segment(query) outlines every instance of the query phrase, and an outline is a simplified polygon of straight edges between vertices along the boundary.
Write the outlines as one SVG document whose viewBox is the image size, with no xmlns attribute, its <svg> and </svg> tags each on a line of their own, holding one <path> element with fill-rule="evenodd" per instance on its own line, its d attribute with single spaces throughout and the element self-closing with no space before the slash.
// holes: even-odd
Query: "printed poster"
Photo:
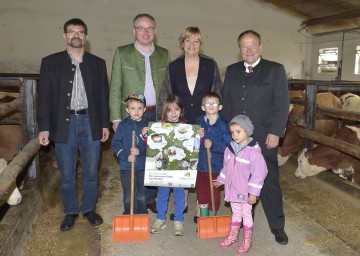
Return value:
<svg viewBox="0 0 360 256">
<path fill-rule="evenodd" d="M 200 137 L 196 134 L 200 128 L 198 125 L 182 124 L 173 123 L 149 122 L 149 128 L 147 140 L 147 146 L 144 185 L 149 186 L 182 187 L 191 188 L 195 187 L 197 172 L 197 168 L 200 143 Z"/>
</svg>

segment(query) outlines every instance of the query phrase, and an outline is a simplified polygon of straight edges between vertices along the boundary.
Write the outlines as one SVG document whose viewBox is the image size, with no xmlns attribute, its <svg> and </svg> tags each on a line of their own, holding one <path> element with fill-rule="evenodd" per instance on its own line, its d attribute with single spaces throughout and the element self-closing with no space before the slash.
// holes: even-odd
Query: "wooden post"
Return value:
<svg viewBox="0 0 360 256">
<path fill-rule="evenodd" d="M 305 110 L 304 108 L 305 122 L 305 127 L 306 129 L 314 131 L 315 130 L 316 112 L 316 104 L 317 86 L 314 84 L 307 84 L 306 87 Z M 313 147 L 313 143 L 311 141 L 307 140 L 305 142 L 305 147 L 307 148 L 311 148 Z"/>
<path fill-rule="evenodd" d="M 36 127 L 35 117 L 36 113 L 36 104 L 35 100 L 36 92 L 36 80 L 25 80 L 20 88 L 21 95 L 22 101 L 22 112 L 21 110 L 22 118 L 21 123 L 23 134 L 24 142 L 23 140 L 23 145 L 25 145 L 37 136 Z M 28 170 L 28 174 L 30 178 L 36 178 L 38 175 L 38 167 L 39 165 L 38 161 L 38 157 L 35 157 L 32 162 Z"/>
</svg>

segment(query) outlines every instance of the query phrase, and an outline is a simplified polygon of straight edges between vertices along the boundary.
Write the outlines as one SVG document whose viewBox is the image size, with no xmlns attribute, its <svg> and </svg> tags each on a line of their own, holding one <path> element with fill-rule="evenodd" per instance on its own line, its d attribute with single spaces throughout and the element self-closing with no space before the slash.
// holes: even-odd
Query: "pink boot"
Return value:
<svg viewBox="0 0 360 256">
<path fill-rule="evenodd" d="M 244 231 L 244 236 L 243 243 L 242 243 L 237 251 L 237 253 L 241 255 L 244 254 L 248 253 L 249 249 L 250 250 L 252 243 L 252 237 L 253 227 L 249 227 L 245 226 L 243 227 Z"/>
<path fill-rule="evenodd" d="M 219 246 L 222 248 L 227 248 L 236 243 L 239 241 L 238 238 L 239 233 L 240 229 L 241 222 L 231 222 L 229 226 L 229 230 L 227 238 L 221 242 L 220 242 Z"/>
</svg>

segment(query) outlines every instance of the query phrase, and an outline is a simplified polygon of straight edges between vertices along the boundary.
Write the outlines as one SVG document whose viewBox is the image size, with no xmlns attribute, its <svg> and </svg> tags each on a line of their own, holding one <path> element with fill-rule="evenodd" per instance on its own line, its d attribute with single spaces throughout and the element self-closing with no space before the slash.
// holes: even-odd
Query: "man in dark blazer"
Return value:
<svg viewBox="0 0 360 256">
<path fill-rule="evenodd" d="M 254 128 L 253 139 L 259 143 L 268 168 L 268 174 L 263 186 L 261 194 L 261 199 L 265 213 L 267 217 L 270 228 L 277 242 L 284 245 L 288 243 L 288 238 L 284 230 L 285 218 L 283 210 L 282 195 L 279 180 L 279 170 L 277 157 L 279 138 L 284 135 L 286 125 L 288 116 L 289 104 L 288 87 L 286 73 L 284 68 L 281 64 L 263 59 L 261 56 L 262 48 L 260 35 L 256 32 L 252 30 L 247 30 L 240 34 L 238 39 L 241 55 L 244 61 L 233 64 L 227 67 L 222 93 L 223 108 L 222 113 L 230 118 L 240 114 L 248 115 L 254 124 Z"/>
<path fill-rule="evenodd" d="M 64 24 L 64 36 L 67 46 L 66 51 L 58 52 L 42 59 L 40 74 L 40 84 L 38 90 L 38 103 L 37 114 L 39 133 L 38 138 L 41 145 L 48 145 L 50 139 L 55 142 L 55 149 L 60 171 L 60 177 L 61 195 L 66 215 L 60 226 L 60 231 L 66 231 L 72 229 L 80 211 L 92 226 L 96 226 L 103 223 L 101 216 L 95 212 L 98 189 L 98 171 L 100 156 L 100 144 L 108 139 L 110 123 L 109 118 L 109 106 L 108 102 L 109 92 L 107 74 L 105 61 L 85 51 L 84 45 L 87 39 L 87 26 L 81 19 L 71 19 Z M 78 205 L 76 183 L 76 165 L 78 148 L 81 156 L 83 185 L 82 205 Z"/>
</svg>

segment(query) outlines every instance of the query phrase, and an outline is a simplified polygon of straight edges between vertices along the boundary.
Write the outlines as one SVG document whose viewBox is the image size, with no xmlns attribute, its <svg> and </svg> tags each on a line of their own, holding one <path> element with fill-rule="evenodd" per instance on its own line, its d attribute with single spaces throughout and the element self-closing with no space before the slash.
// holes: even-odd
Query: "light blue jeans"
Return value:
<svg viewBox="0 0 360 256">
<path fill-rule="evenodd" d="M 158 210 L 157 219 L 164 220 L 166 220 L 166 214 L 168 207 L 168 202 L 170 190 L 172 188 L 168 187 L 158 187 L 157 212 Z M 185 195 L 184 188 L 173 188 L 174 196 L 174 221 L 179 221 L 183 222 L 183 213 L 185 206 Z"/>
<path fill-rule="evenodd" d="M 55 143 L 55 149 L 60 171 L 60 186 L 62 200 L 65 208 L 64 211 L 67 214 L 78 214 L 79 212 L 86 213 L 90 211 L 95 211 L 98 192 L 98 171 L 100 155 L 100 140 L 93 140 L 91 132 L 89 118 L 88 114 L 74 115 L 70 115 L 69 135 L 67 143 Z M 82 186 L 83 184 L 82 203 L 80 208 L 77 197 L 76 167 L 78 148 L 80 153 L 83 172 L 82 173 Z"/>
</svg>

